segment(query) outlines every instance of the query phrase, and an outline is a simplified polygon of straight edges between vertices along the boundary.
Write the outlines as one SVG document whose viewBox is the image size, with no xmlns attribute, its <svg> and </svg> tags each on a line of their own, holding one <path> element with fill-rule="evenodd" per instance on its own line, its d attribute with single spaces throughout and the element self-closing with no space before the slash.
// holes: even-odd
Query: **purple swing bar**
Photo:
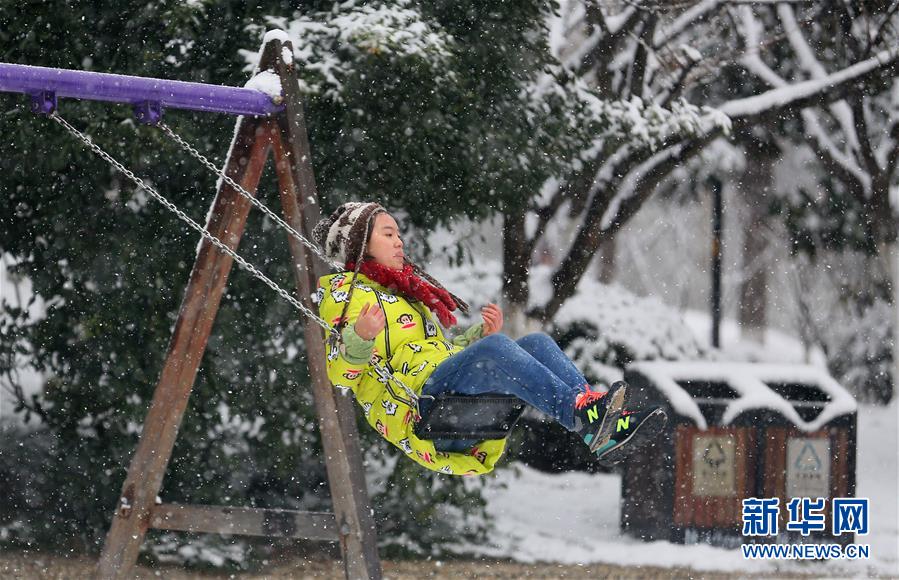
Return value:
<svg viewBox="0 0 899 580">
<path fill-rule="evenodd" d="M 0 91 L 29 94 L 32 98 L 32 108 L 35 112 L 48 114 L 55 110 L 57 98 L 61 97 L 124 103 L 136 106 L 138 117 L 145 122 L 157 122 L 163 108 L 182 109 L 240 115 L 268 116 L 284 109 L 279 98 L 273 99 L 269 94 L 253 89 L 143 77 L 3 63 L 0 63 Z"/>
</svg>

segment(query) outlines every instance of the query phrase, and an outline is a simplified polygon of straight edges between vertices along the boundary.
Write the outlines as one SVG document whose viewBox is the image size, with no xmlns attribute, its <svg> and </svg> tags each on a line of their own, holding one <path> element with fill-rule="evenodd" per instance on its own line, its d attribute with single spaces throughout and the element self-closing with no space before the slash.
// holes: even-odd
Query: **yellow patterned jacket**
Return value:
<svg viewBox="0 0 899 580">
<path fill-rule="evenodd" d="M 390 381 L 385 383 L 375 372 L 371 362 L 378 361 L 418 395 L 422 386 L 440 362 L 462 350 L 461 346 L 447 340 L 428 309 L 420 302 L 395 294 L 362 274 L 356 276 L 356 287 L 347 313 L 348 325 L 354 325 L 363 306 L 367 303 L 381 307 L 386 315 L 385 329 L 376 336 L 371 361 L 359 363 L 350 362 L 343 347 L 327 351 L 327 370 L 330 381 L 337 388 L 351 390 L 362 408 L 367 420 L 383 437 L 402 450 L 406 455 L 426 468 L 446 474 L 461 475 L 477 475 L 490 472 L 504 451 L 506 440 L 485 440 L 463 453 L 437 452 L 432 441 L 417 438 L 413 432 L 415 409 L 403 388 Z M 324 276 L 320 279 L 316 297 L 321 317 L 332 326 L 337 324 L 349 295 L 349 281 L 353 274 L 345 272 Z"/>
</svg>

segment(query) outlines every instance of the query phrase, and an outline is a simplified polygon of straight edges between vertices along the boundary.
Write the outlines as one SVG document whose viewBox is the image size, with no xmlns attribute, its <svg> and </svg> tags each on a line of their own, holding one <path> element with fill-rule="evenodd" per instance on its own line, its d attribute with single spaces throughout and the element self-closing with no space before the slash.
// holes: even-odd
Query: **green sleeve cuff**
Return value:
<svg viewBox="0 0 899 580">
<path fill-rule="evenodd" d="M 479 323 L 470 327 L 462 334 L 453 339 L 453 344 L 465 348 L 483 337 L 483 323 Z"/>
<path fill-rule="evenodd" d="M 367 340 L 363 339 L 356 333 L 353 325 L 347 325 L 342 331 L 342 336 L 345 349 L 342 355 L 346 361 L 352 364 L 366 364 L 370 361 L 376 340 Z"/>
</svg>

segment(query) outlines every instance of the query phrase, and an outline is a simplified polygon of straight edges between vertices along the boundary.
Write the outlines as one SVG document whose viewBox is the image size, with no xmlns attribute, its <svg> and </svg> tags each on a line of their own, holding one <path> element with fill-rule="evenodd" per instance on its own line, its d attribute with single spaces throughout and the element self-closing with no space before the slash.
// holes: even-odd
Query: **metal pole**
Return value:
<svg viewBox="0 0 899 580">
<path fill-rule="evenodd" d="M 893 319 L 892 337 L 893 375 L 893 397 L 899 396 L 899 238 L 894 241 L 887 244 L 888 252 L 892 268 L 892 280 L 893 308 L 894 312 Z"/>
<path fill-rule="evenodd" d="M 283 110 L 281 95 L 274 97 L 255 89 L 125 75 L 42 67 L 7 63 L 0 63 L 0 91 L 28 94 L 35 98 L 47 94 L 52 95 L 55 104 L 55 98 L 72 98 L 137 105 L 152 103 L 162 108 L 181 109 L 240 115 L 268 116 Z"/>
<path fill-rule="evenodd" d="M 713 205 L 712 224 L 712 261 L 711 316 L 712 320 L 711 337 L 711 343 L 714 348 L 720 348 L 721 300 L 722 250 L 721 238 L 722 232 L 723 212 L 722 183 L 717 177 L 713 176 L 708 179 L 712 190 Z"/>
</svg>

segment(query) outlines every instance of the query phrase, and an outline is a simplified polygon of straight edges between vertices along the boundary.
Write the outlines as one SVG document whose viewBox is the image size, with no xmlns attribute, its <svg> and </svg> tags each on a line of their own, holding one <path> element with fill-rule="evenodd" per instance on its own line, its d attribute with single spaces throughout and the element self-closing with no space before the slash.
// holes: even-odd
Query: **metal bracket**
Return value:
<svg viewBox="0 0 899 580">
<path fill-rule="evenodd" d="M 56 111 L 57 105 L 56 93 L 53 91 L 43 90 L 37 93 L 31 94 L 31 111 L 36 114 L 49 115 Z"/>
<path fill-rule="evenodd" d="M 145 101 L 134 104 L 134 113 L 136 118 L 140 123 L 150 125 L 156 125 L 161 121 L 163 110 L 161 103 L 157 101 Z"/>
</svg>

